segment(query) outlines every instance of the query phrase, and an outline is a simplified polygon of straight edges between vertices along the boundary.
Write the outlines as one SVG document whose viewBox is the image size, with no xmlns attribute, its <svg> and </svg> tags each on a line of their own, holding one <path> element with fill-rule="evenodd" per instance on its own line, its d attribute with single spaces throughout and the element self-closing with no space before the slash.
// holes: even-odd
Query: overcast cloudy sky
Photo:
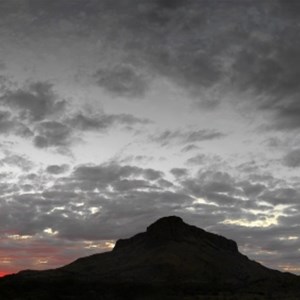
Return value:
<svg viewBox="0 0 300 300">
<path fill-rule="evenodd" d="M 60 266 L 82 256 L 111 249 L 115 240 L 146 230 L 147 225 L 164 215 L 179 215 L 187 222 L 236 240 L 242 253 L 272 268 L 300 273 L 300 99 L 300 2 L 290 0 L 19 0 L 0 0 L 0 275 L 25 269 L 42 269 Z"/>
</svg>

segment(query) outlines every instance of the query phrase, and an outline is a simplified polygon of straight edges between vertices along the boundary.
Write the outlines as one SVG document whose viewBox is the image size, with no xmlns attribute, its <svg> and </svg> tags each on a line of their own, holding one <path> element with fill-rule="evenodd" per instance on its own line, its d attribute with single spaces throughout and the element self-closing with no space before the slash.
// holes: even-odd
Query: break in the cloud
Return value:
<svg viewBox="0 0 300 300">
<path fill-rule="evenodd" d="M 25 268 L 42 268 L 55 267 L 80 256 L 110 248 L 115 239 L 139 232 L 160 216 L 174 214 L 182 216 L 186 221 L 235 239 L 249 256 L 279 269 L 300 272 L 297 256 L 300 245 L 297 233 L 299 229 L 299 120 L 299 37 L 298 22 L 300 10 L 297 1 L 139 0 L 96 1 L 92 0 L 2 0 L 0 4 L 1 27 L 0 80 L 0 236 L 0 269 L 9 272 Z"/>
</svg>

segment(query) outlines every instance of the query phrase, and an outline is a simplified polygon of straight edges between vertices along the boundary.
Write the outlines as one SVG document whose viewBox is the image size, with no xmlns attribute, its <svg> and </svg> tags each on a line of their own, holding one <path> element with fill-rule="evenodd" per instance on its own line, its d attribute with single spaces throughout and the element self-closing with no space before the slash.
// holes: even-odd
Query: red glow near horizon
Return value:
<svg viewBox="0 0 300 300">
<path fill-rule="evenodd" d="M 2 277 L 9 274 L 11 273 L 5 272 L 1 272 L 0 270 L 0 277 Z"/>
<path fill-rule="evenodd" d="M 17 273 L 20 271 L 28 269 L 35 270 L 41 270 L 57 268 L 67 264 L 81 257 L 87 256 L 98 253 L 105 252 L 111 250 L 115 242 L 111 240 L 105 240 L 96 242 L 88 241 L 74 241 L 66 243 L 62 246 L 58 245 L 54 245 L 48 240 L 33 236 L 28 237 L 16 233 L 13 235 L 6 235 L 0 236 L 1 243 L 5 246 L 2 250 L 0 246 L 0 277 L 11 274 Z"/>
</svg>

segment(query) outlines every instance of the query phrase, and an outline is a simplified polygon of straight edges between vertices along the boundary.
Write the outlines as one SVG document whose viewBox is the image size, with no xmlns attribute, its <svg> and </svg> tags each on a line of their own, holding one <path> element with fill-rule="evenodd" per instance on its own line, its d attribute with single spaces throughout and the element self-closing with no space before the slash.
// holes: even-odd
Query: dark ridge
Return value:
<svg viewBox="0 0 300 300">
<path fill-rule="evenodd" d="M 298 276 L 269 269 L 254 261 L 249 260 L 246 256 L 240 253 L 235 242 L 226 238 L 185 223 L 182 219 L 176 216 L 170 216 L 159 219 L 148 227 L 146 231 L 127 239 L 118 240 L 113 251 L 82 258 L 55 270 L 33 271 L 28 270 L 0 279 L 0 300 L 10 300 L 37 299 L 41 300 L 64 299 L 93 299 L 97 300 L 146 299 L 194 300 L 207 299 L 237 299 L 241 300 L 248 299 L 279 299 L 300 300 L 300 280 Z"/>
<path fill-rule="evenodd" d="M 237 244 L 233 241 L 225 238 L 224 237 L 207 232 L 202 229 L 184 223 L 180 217 L 174 216 L 170 216 L 166 217 L 163 217 L 147 227 L 147 232 L 138 234 L 131 238 L 127 239 L 121 239 L 117 241 L 115 246 L 114 251 L 122 250 L 128 247 L 147 247 L 152 248 L 156 246 L 160 247 L 162 244 L 166 244 L 172 242 L 196 244 L 202 243 L 206 243 L 207 245 L 216 249 L 228 251 L 237 252 L 238 250 Z"/>
</svg>

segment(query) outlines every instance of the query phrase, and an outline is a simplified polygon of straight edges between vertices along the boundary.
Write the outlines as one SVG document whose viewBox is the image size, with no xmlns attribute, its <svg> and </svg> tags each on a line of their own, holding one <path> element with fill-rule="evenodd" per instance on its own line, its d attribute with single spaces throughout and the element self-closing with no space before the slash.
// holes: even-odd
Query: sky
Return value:
<svg viewBox="0 0 300 300">
<path fill-rule="evenodd" d="M 300 134 L 300 29 L 300 2 L 291 0 L 34 0 L 0 0 L 0 275 L 17 272 L 24 269 L 47 269 L 62 266 L 80 257 L 111 250 L 116 240 L 144 231 L 147 226 L 162 216 L 175 215 L 182 217 L 185 222 L 235 240 L 241 252 L 271 268 L 300 274 Z"/>
</svg>

